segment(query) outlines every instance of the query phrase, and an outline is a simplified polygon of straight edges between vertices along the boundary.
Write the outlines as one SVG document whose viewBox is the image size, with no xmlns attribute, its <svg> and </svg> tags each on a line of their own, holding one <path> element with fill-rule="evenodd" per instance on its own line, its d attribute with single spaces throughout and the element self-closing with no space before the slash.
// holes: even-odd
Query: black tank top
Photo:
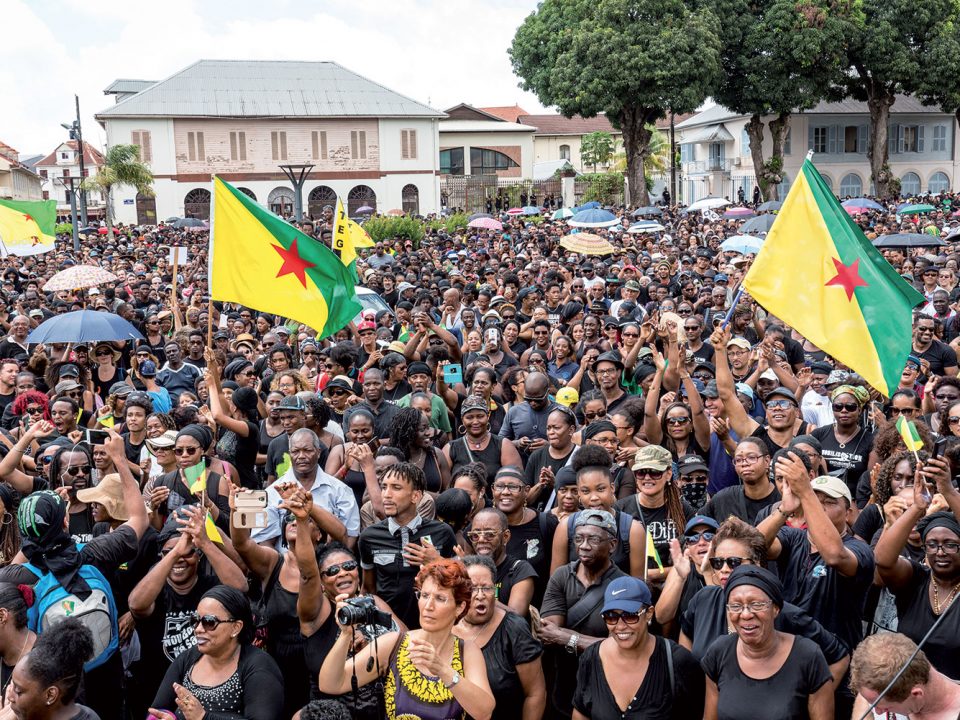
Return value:
<svg viewBox="0 0 960 720">
<path fill-rule="evenodd" d="M 358 507 L 362 506 L 362 500 L 366 487 L 366 482 L 365 473 L 361 470 L 348 469 L 343 478 L 343 482 L 353 491 Z"/>
<path fill-rule="evenodd" d="M 279 581 L 283 562 L 282 557 L 277 563 L 264 590 L 264 597 L 260 607 L 264 616 L 261 621 L 267 621 L 267 635 L 266 650 L 283 670 L 285 680 L 284 717 L 291 716 L 306 704 L 309 698 L 310 679 L 305 662 L 304 639 L 300 631 L 300 625 L 297 609 L 298 593 L 284 589 Z"/>
<path fill-rule="evenodd" d="M 478 451 L 469 449 L 466 442 L 466 438 L 462 437 L 450 442 L 451 476 L 455 476 L 463 466 L 475 462 L 480 462 L 485 465 L 487 473 L 488 494 L 497 473 L 501 466 L 501 456 L 502 438 L 491 434 L 491 439 L 486 448 Z"/>
</svg>

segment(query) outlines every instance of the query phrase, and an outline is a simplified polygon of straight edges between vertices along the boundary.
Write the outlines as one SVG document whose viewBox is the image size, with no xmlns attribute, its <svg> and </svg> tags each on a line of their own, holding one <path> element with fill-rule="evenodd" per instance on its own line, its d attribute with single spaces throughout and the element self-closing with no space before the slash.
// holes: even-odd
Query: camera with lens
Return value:
<svg viewBox="0 0 960 720">
<path fill-rule="evenodd" d="M 337 620 L 343 626 L 366 625 L 375 625 L 389 628 L 393 626 L 393 618 L 389 613 L 379 610 L 374 601 L 371 597 L 359 597 L 346 600 L 346 604 L 337 610 Z"/>
</svg>

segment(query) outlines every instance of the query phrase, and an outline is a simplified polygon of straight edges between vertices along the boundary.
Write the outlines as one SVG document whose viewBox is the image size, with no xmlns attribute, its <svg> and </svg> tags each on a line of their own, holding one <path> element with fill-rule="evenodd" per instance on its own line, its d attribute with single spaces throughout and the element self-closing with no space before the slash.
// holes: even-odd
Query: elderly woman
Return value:
<svg viewBox="0 0 960 720">
<path fill-rule="evenodd" d="M 899 619 L 898 631 L 917 642 L 924 638 L 938 617 L 947 611 L 956 599 L 960 585 L 960 526 L 957 519 L 960 508 L 960 494 L 953 484 L 948 464 L 939 459 L 930 459 L 926 468 L 916 471 L 913 489 L 913 504 L 904 509 L 898 518 L 883 531 L 875 551 L 877 570 L 882 581 L 895 597 Z M 960 621 L 955 611 L 940 624 L 935 632 L 925 641 L 924 648 L 931 662 L 942 672 L 955 680 L 960 679 Z M 901 556 L 915 526 L 919 533 L 925 555 L 923 563 Z M 928 513 L 933 489 L 927 487 L 926 478 L 936 479 L 936 488 L 953 512 L 940 511 Z"/>
<path fill-rule="evenodd" d="M 511 440 L 492 434 L 490 424 L 490 409 L 488 400 L 478 395 L 466 396 L 461 406 L 461 418 L 464 428 L 463 436 L 446 445 L 442 451 L 455 475 L 464 464 L 482 462 L 487 470 L 487 483 L 492 486 L 498 469 L 505 466 L 523 466 L 518 450 Z"/>
<path fill-rule="evenodd" d="M 834 419 L 834 424 L 824 426 L 812 431 L 811 435 L 819 441 L 822 447 L 822 455 L 831 473 L 843 472 L 847 483 L 853 494 L 861 476 L 868 468 L 868 458 L 873 447 L 874 435 L 861 421 L 861 415 L 870 398 L 869 392 L 864 387 L 849 385 L 840 385 L 830 393 Z"/>
<path fill-rule="evenodd" d="M 543 651 L 542 644 L 531 635 L 529 625 L 522 617 L 505 609 L 497 601 L 496 568 L 492 559 L 473 554 L 462 559 L 472 582 L 473 594 L 468 612 L 453 629 L 456 636 L 480 647 L 484 656 L 488 680 L 498 704 L 493 714 L 494 720 L 540 720 L 546 707 L 546 687 L 540 658 Z"/>
<path fill-rule="evenodd" d="M 180 654 L 167 671 L 149 712 L 161 720 L 201 720 L 205 717 L 241 717 L 247 720 L 282 720 L 284 681 L 279 668 L 269 655 L 253 646 L 254 624 L 249 602 L 241 591 L 227 586 L 216 586 L 204 594 L 190 620 L 196 637 L 196 646 Z"/>
<path fill-rule="evenodd" d="M 619 717 L 625 720 L 666 720 L 702 717 L 704 701 L 704 681 L 703 672 L 691 654 L 671 640 L 650 634 L 648 627 L 653 617 L 653 603 L 650 590 L 642 580 L 624 575 L 607 584 L 601 615 L 607 627 L 608 637 L 586 649 L 580 659 L 572 720 Z"/>
<path fill-rule="evenodd" d="M 464 720 L 468 715 L 475 720 L 491 720 L 496 701 L 489 686 L 483 654 L 477 646 L 456 637 L 452 632 L 454 625 L 466 615 L 472 595 L 472 581 L 461 562 L 450 559 L 441 559 L 424 565 L 415 580 L 421 629 L 385 635 L 349 660 L 348 655 L 354 634 L 340 610 L 346 607 L 347 594 L 338 594 L 336 618 L 341 631 L 323 664 L 319 677 L 320 691 L 340 696 L 351 690 L 351 678 L 355 676 L 361 687 L 385 675 L 386 718 L 414 717 L 423 720 Z"/>
<path fill-rule="evenodd" d="M 811 640 L 776 630 L 775 621 L 784 605 L 780 581 L 769 571 L 756 565 L 740 565 L 727 578 L 723 591 L 727 622 L 734 632 L 721 636 L 709 648 L 700 662 L 707 676 L 704 720 L 741 720 L 748 717 L 754 720 L 830 720 L 834 717 L 834 689 L 829 668 L 819 648 Z"/>
</svg>

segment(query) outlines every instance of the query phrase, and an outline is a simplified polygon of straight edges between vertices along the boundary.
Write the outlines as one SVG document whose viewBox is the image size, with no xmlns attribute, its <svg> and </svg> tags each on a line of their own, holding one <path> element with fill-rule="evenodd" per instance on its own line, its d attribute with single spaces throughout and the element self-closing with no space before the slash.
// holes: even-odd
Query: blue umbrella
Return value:
<svg viewBox="0 0 960 720">
<path fill-rule="evenodd" d="M 56 316 L 44 322 L 31 332 L 27 339 L 29 344 L 40 343 L 68 343 L 110 341 L 117 340 L 122 341 L 143 339 L 143 337 L 131 323 L 116 315 L 102 311 L 80 310 Z"/>
<path fill-rule="evenodd" d="M 541 211 L 539 207 L 531 206 L 525 206 L 521 208 L 524 215 L 539 215 Z"/>
<path fill-rule="evenodd" d="M 758 253 L 763 243 L 763 239 L 745 235 L 737 235 L 729 238 L 722 242 L 720 246 L 721 250 L 725 252 L 737 252 L 744 255 L 751 253 L 755 254 Z"/>
<path fill-rule="evenodd" d="M 570 226 L 575 227 L 608 227 L 616 224 L 620 222 L 618 218 L 612 213 L 608 211 L 600 209 L 587 209 L 576 213 L 572 218 L 567 221 Z"/>
<path fill-rule="evenodd" d="M 887 210 L 884 206 L 877 202 L 868 198 L 859 197 L 857 198 L 853 198 L 846 200 L 840 204 L 844 207 L 862 207 L 882 211 Z"/>
<path fill-rule="evenodd" d="M 662 211 L 660 208 L 653 206 L 644 206 L 646 207 L 641 207 L 635 210 L 632 214 L 635 217 L 639 217 L 647 215 L 662 215 Z"/>
<path fill-rule="evenodd" d="M 580 210 L 596 209 L 601 208 L 601 203 L 598 201 L 589 201 L 580 206 Z"/>
</svg>

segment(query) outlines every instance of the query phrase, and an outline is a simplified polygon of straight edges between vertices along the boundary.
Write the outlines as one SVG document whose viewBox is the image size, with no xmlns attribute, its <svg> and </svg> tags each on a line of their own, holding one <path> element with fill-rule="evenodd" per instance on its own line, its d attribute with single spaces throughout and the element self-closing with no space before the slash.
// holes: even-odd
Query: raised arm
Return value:
<svg viewBox="0 0 960 720">
<path fill-rule="evenodd" d="M 741 438 L 749 436 L 759 427 L 759 423 L 754 419 L 750 417 L 737 397 L 734 380 L 727 361 L 726 344 L 730 337 L 730 329 L 718 327 L 711 336 L 710 341 L 715 350 L 716 379 L 719 396 L 723 403 L 729 424 Z"/>
<path fill-rule="evenodd" d="M 142 494 L 140 490 L 138 481 L 134 478 L 126 462 L 123 438 L 112 429 L 107 430 L 109 438 L 104 444 L 105 450 L 113 463 L 121 480 L 121 484 L 124 507 L 128 517 L 124 525 L 129 526 L 135 533 L 138 540 L 142 537 L 149 524 L 149 518 Z"/>
<path fill-rule="evenodd" d="M 913 503 L 910 507 L 906 507 L 895 521 L 886 523 L 874 552 L 877 572 L 884 585 L 892 592 L 896 592 L 907 587 L 913 581 L 913 569 L 910 561 L 900 555 L 910 535 L 916 525 L 925 515 L 931 502 L 923 475 L 922 468 L 918 466 L 915 473 Z"/>
<path fill-rule="evenodd" d="M 332 609 L 331 603 L 324 594 L 309 519 L 309 513 L 313 504 L 311 495 L 300 488 L 293 495 L 285 500 L 283 504 L 296 518 L 297 538 L 294 548 L 294 553 L 300 573 L 300 579 L 297 608 L 302 634 L 309 636 L 318 630 L 327 620 Z"/>
<path fill-rule="evenodd" d="M 198 506 L 185 506 L 183 512 L 186 517 L 178 519 L 192 539 L 194 544 L 205 556 L 221 583 L 245 592 L 249 589 L 245 575 L 236 563 L 227 556 L 217 543 L 208 536 L 205 524 L 205 514 L 203 509 Z"/>
<path fill-rule="evenodd" d="M 207 365 L 207 374 L 205 379 L 209 392 L 210 409 L 213 420 L 220 426 L 237 434 L 242 437 L 249 437 L 250 427 L 245 421 L 236 419 L 225 412 L 221 396 L 220 369 L 214 351 L 210 348 L 205 348 L 204 355 Z"/>
<path fill-rule="evenodd" d="M 33 492 L 34 483 L 33 478 L 22 471 L 20 465 L 26 450 L 37 437 L 44 437 L 53 433 L 54 429 L 53 425 L 45 420 L 41 420 L 29 427 L 6 454 L 0 462 L 0 480 L 7 482 L 18 492 L 22 495 L 27 495 Z M 124 457 L 124 465 L 126 461 Z"/>
<path fill-rule="evenodd" d="M 656 370 L 650 388 L 645 394 L 644 407 L 644 429 L 648 443 L 659 444 L 662 439 L 662 431 L 658 413 L 660 396 L 666 365 L 666 361 L 655 346 L 651 346 Z"/>
<path fill-rule="evenodd" d="M 272 548 L 252 542 L 250 529 L 238 527 L 231 522 L 231 537 L 234 548 L 243 562 L 247 567 L 261 582 L 265 582 L 270 576 L 277 562 L 281 560 L 279 553 Z M 231 514 L 235 514 L 235 496 L 250 492 L 231 484 L 230 499 Z"/>
</svg>

